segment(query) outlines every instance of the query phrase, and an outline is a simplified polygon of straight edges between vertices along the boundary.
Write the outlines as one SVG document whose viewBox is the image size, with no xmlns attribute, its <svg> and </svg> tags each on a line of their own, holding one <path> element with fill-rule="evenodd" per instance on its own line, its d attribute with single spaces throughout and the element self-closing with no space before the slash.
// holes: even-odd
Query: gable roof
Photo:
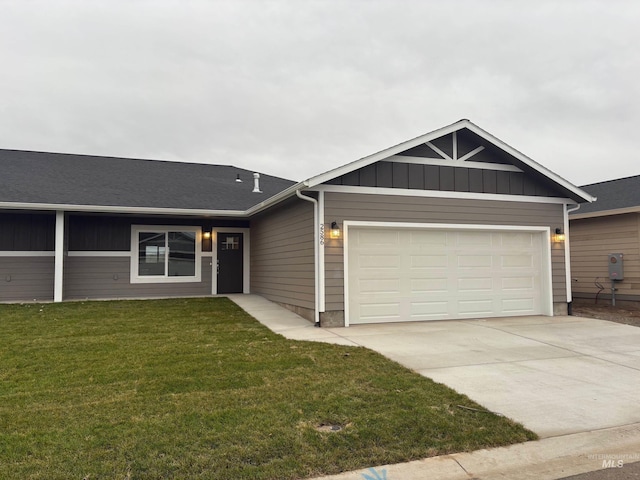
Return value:
<svg viewBox="0 0 640 480">
<path fill-rule="evenodd" d="M 564 179 L 479 127 L 466 118 L 452 124 L 399 144 L 311 178 L 303 183 L 309 187 L 313 187 L 372 164 L 399 155 L 406 154 L 411 150 L 426 145 L 431 152 L 441 156 L 441 160 L 450 160 L 452 165 L 459 165 L 466 160 L 464 155 L 454 159 L 448 158 L 447 152 L 438 151 L 438 147 L 434 151 L 433 141 L 455 132 L 469 132 L 486 145 L 490 145 L 505 154 L 498 162 L 503 163 L 509 163 L 521 170 L 553 184 L 558 190 L 577 203 L 592 202 L 596 199 L 583 190 Z M 471 166 L 473 162 L 465 165 Z"/>
<path fill-rule="evenodd" d="M 294 182 L 277 177 L 261 174 L 259 180 L 262 193 L 252 193 L 254 183 L 253 172 L 231 166 L 81 155 L 11 150 L 0 150 L 0 207 L 9 208 L 13 205 L 36 206 L 40 205 L 44 208 L 65 207 L 69 209 L 89 207 L 93 210 L 120 211 L 174 212 L 211 214 L 217 212 L 237 213 L 243 212 L 291 186 Z M 239 177 L 243 182 L 235 181 Z"/>
<path fill-rule="evenodd" d="M 598 197 L 598 201 L 593 204 L 584 205 L 572 214 L 571 218 L 583 218 L 627 213 L 640 212 L 640 175 L 628 177 L 600 182 L 582 186 L 581 188 Z"/>
<path fill-rule="evenodd" d="M 261 193 L 253 193 L 253 172 L 227 165 L 218 165 L 13 150 L 0 150 L 0 208 L 58 209 L 62 210 L 222 216 L 244 216 L 254 214 L 296 194 L 297 190 L 309 189 L 382 160 L 404 161 L 414 155 L 432 163 L 434 154 L 443 165 L 477 167 L 482 162 L 496 164 L 524 172 L 549 185 L 563 196 L 576 203 L 593 202 L 595 198 L 464 118 L 457 122 L 297 183 L 282 178 L 261 174 L 260 181 Z M 455 139 L 449 152 L 439 141 L 448 135 L 457 133 L 478 142 L 491 153 L 478 162 L 478 149 L 458 153 Z M 235 182 L 238 175 L 242 182 Z"/>
</svg>

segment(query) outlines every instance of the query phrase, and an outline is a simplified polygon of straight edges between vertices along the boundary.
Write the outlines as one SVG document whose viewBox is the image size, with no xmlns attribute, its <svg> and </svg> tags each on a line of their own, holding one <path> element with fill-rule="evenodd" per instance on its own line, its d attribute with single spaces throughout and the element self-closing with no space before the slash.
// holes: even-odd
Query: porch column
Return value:
<svg viewBox="0 0 640 480">
<path fill-rule="evenodd" d="M 63 296 L 63 282 L 64 278 L 63 274 L 64 258 L 64 240 L 65 236 L 64 225 L 64 211 L 56 211 L 55 234 L 55 246 L 54 281 L 54 302 L 62 302 Z"/>
</svg>

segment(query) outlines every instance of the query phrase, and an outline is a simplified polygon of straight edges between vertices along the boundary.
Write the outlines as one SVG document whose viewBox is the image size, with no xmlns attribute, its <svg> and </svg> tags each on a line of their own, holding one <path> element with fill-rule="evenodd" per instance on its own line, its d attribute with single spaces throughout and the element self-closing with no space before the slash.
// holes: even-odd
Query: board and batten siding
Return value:
<svg viewBox="0 0 640 480">
<path fill-rule="evenodd" d="M 280 206 L 251 219 L 250 229 L 251 247 L 251 291 L 275 302 L 313 312 L 315 305 L 314 254 L 314 206 L 309 202 L 294 198 Z"/>
<path fill-rule="evenodd" d="M 131 263 L 130 256 L 114 257 L 88 256 L 67 256 L 65 260 L 64 300 L 93 299 L 148 298 L 202 296 L 211 295 L 212 287 L 212 274 L 211 257 L 201 257 L 201 282 L 130 284 L 130 273 Z"/>
<path fill-rule="evenodd" d="M 54 292 L 54 255 L 15 256 L 6 256 L 0 255 L 0 302 L 29 301 L 52 301 Z"/>
<path fill-rule="evenodd" d="M 616 297 L 621 300 L 640 300 L 640 214 L 636 213 L 579 219 L 570 219 L 571 263 L 572 267 L 573 293 L 576 298 L 594 298 L 599 289 L 595 286 L 596 278 L 605 288 L 598 297 L 602 298 L 610 298 L 611 294 L 608 270 L 608 254 L 613 253 L 622 253 L 624 265 L 624 280 L 616 282 Z"/>
<path fill-rule="evenodd" d="M 563 226 L 563 205 L 557 204 L 436 198 L 362 194 L 332 193 L 326 192 L 325 197 L 325 224 L 329 226 L 332 221 L 336 221 L 341 225 L 344 220 L 357 221 L 433 223 L 452 224 L 474 224 L 528 226 L 550 226 L 552 233 L 555 228 Z M 325 301 L 326 311 L 344 311 L 344 261 L 342 240 L 328 239 L 325 245 Z M 551 243 L 552 267 L 552 290 L 554 303 L 567 303 L 564 244 Z"/>
</svg>

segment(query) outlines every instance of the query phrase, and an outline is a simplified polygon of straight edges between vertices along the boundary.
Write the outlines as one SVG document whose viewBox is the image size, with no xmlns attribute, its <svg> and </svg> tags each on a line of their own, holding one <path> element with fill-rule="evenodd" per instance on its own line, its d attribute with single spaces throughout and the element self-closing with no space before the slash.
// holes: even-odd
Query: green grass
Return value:
<svg viewBox="0 0 640 480">
<path fill-rule="evenodd" d="M 480 408 L 469 399 L 412 372 L 367 349 L 288 340 L 268 330 L 226 298 L 50 304 L 0 305 L 0 478 L 40 479 L 294 479 L 530 440 L 536 436 L 508 419 L 462 409 L 458 405 Z M 318 425 L 343 425 L 339 432 L 318 432 Z"/>
</svg>

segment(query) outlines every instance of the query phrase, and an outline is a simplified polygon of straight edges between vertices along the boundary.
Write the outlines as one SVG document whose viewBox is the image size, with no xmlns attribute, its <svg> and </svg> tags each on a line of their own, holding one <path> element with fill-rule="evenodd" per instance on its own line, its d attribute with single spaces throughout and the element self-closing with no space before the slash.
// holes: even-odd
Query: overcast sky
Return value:
<svg viewBox="0 0 640 480">
<path fill-rule="evenodd" d="M 340 1 L 128 1 L 0 0 L 0 148 L 18 149 L 230 164 L 299 181 L 465 118 L 577 185 L 640 174 L 636 129 L 640 122 L 640 1 L 597 0 L 553 1 L 484 0 L 414 1 L 390 0 Z"/>
</svg>

